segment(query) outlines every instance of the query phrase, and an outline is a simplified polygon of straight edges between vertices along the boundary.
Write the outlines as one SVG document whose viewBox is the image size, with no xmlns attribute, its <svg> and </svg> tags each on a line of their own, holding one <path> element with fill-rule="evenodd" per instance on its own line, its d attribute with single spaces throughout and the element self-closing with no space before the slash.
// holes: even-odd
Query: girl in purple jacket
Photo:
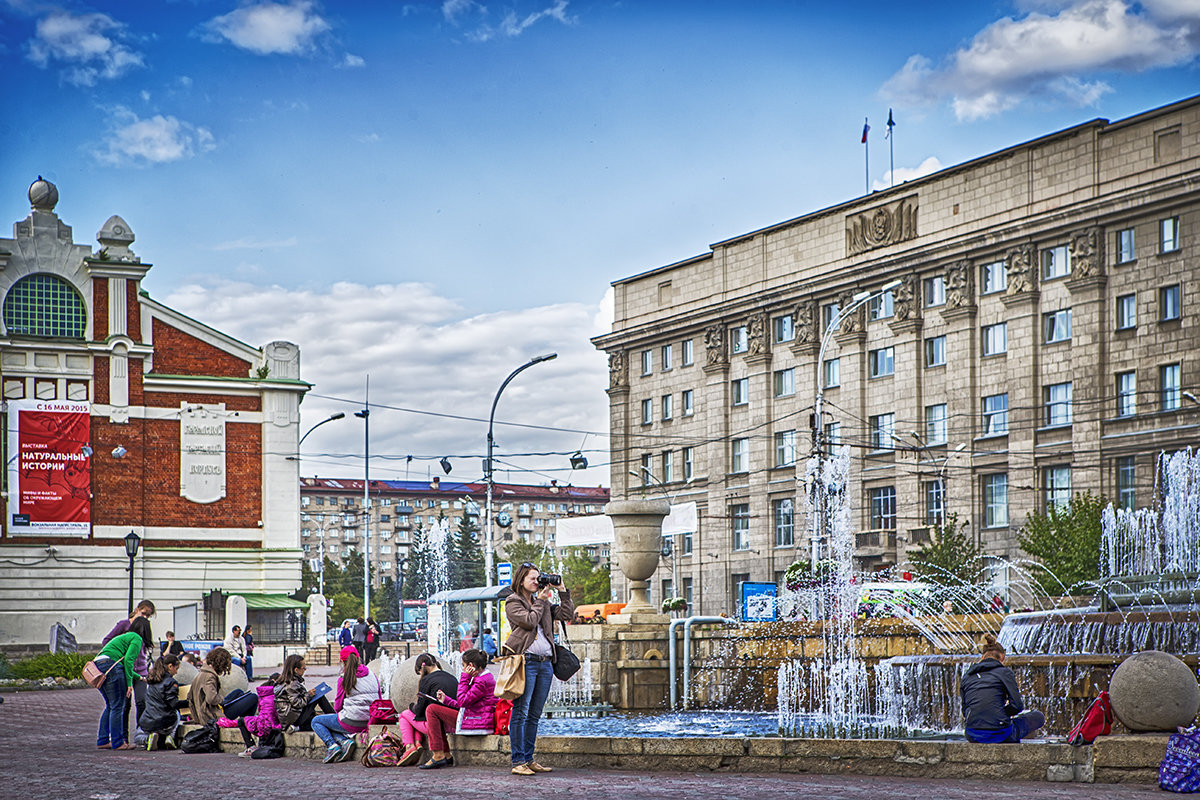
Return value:
<svg viewBox="0 0 1200 800">
<path fill-rule="evenodd" d="M 486 671 L 488 655 L 479 649 L 469 649 L 462 654 L 462 668 L 455 697 L 450 697 L 440 690 L 437 694 L 438 705 L 432 704 L 425 709 L 432 752 L 430 761 L 421 765 L 421 769 L 433 769 L 453 765 L 447 734 L 455 731 L 459 709 L 463 714 L 462 729 L 474 731 L 483 730 L 494 732 L 494 716 L 497 700 L 494 694 L 496 679 Z"/>
</svg>

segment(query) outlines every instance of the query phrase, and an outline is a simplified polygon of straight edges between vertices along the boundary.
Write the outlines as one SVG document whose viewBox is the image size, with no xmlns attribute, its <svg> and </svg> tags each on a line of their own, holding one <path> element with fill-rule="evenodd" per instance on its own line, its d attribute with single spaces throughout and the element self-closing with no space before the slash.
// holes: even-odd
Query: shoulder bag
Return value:
<svg viewBox="0 0 1200 800">
<path fill-rule="evenodd" d="M 379 688 L 379 699 L 372 701 L 369 707 L 369 714 L 368 725 L 392 725 L 398 723 L 398 717 L 393 702 L 389 699 L 382 698 L 382 685 L 380 681 Z"/>
<path fill-rule="evenodd" d="M 98 689 L 102 686 L 106 679 L 109 671 L 116 667 L 120 662 L 115 660 L 108 670 L 101 671 L 93 659 L 85 664 L 81 674 L 82 678 L 91 686 Z"/>
<path fill-rule="evenodd" d="M 555 643 L 554 648 L 554 658 L 553 671 L 556 678 L 561 681 L 567 681 L 577 673 L 581 667 L 580 659 L 565 646 Z M 563 633 L 563 640 L 569 643 L 565 621 L 560 621 Z"/>
<path fill-rule="evenodd" d="M 498 675 L 494 692 L 495 696 L 502 699 L 514 700 L 524 695 L 525 685 L 525 654 L 511 653 L 494 658 L 492 662 L 500 664 L 500 671 Z"/>
</svg>

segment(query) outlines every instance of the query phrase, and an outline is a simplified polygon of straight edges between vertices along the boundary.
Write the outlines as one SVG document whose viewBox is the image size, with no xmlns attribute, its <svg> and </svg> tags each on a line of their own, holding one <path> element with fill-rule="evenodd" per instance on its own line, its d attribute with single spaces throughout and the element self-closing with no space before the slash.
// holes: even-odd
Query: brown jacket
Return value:
<svg viewBox="0 0 1200 800">
<path fill-rule="evenodd" d="M 536 639 L 536 630 L 540 626 L 547 640 L 553 644 L 553 631 L 555 620 L 569 621 L 573 618 L 574 606 L 568 589 L 558 589 L 561 605 L 552 605 L 546 600 L 535 597 L 532 602 L 524 598 L 520 592 L 515 592 L 505 600 L 505 613 L 512 630 L 504 645 L 508 652 L 525 653 Z"/>
<path fill-rule="evenodd" d="M 198 724 L 202 725 L 211 720 L 216 720 L 222 716 L 220 682 L 219 677 L 211 665 L 205 664 L 201 668 L 192 683 L 189 695 L 189 707 L 193 720 Z"/>
</svg>

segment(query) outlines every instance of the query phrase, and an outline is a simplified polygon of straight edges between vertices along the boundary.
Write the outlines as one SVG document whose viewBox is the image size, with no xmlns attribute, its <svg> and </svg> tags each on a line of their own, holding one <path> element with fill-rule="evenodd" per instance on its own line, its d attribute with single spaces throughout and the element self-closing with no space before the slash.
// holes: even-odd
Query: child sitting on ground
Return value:
<svg viewBox="0 0 1200 800">
<path fill-rule="evenodd" d="M 149 670 L 145 709 L 137 721 L 138 727 L 149 735 L 147 750 L 157 750 L 160 742 L 173 749 L 179 745 L 178 738 L 181 734 L 179 710 L 188 707 L 187 700 L 179 700 L 179 686 L 175 679 L 181 663 L 177 655 L 167 654 L 157 659 Z"/>
</svg>

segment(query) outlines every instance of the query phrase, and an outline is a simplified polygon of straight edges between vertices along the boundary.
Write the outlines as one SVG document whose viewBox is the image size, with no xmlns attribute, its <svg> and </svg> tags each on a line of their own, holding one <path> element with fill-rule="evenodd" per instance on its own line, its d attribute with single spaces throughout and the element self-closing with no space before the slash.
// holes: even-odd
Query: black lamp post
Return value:
<svg viewBox="0 0 1200 800">
<path fill-rule="evenodd" d="M 132 616 L 134 605 L 134 560 L 139 550 L 141 542 L 141 537 L 131 530 L 124 539 L 126 553 L 129 559 L 129 567 L 128 565 L 129 579 L 128 614 Z"/>
</svg>

